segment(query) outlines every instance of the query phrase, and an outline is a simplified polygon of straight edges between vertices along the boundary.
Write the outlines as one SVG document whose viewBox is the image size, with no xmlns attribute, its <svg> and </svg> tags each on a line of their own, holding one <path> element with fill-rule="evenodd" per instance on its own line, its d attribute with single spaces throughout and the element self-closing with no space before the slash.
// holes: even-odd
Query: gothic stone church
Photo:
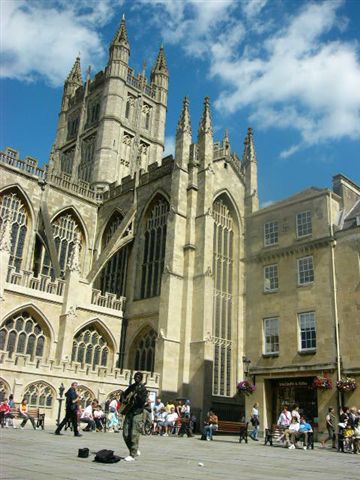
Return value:
<svg viewBox="0 0 360 480">
<path fill-rule="evenodd" d="M 79 57 L 65 82 L 55 142 L 48 163 L 43 170 L 31 156 L 20 161 L 17 151 L 8 148 L 1 155 L 1 274 L 2 320 L 0 334 L 2 373 L 1 389 L 4 395 L 13 392 L 17 402 L 26 394 L 31 404 L 47 409 L 47 415 L 56 417 L 57 391 L 62 382 L 67 386 L 74 380 L 78 380 L 85 401 L 95 397 L 103 402 L 114 392 L 127 386 L 135 369 L 144 371 L 148 388 L 155 392 L 160 391 L 164 399 L 190 398 L 194 409 L 204 410 L 211 404 L 229 417 L 233 406 L 239 416 L 239 403 L 233 399 L 237 380 L 242 376 L 243 312 L 244 276 L 242 260 L 244 253 L 244 216 L 258 209 L 256 160 L 251 129 L 247 133 L 242 159 L 232 152 L 227 133 L 222 141 L 214 141 L 209 101 L 206 97 L 195 144 L 193 140 L 188 99 L 184 99 L 176 133 L 176 155 L 163 158 L 169 75 L 164 51 L 161 47 L 148 81 L 144 72 L 137 75 L 129 65 L 130 48 L 124 18 L 110 46 L 107 67 L 83 83 Z"/>
</svg>

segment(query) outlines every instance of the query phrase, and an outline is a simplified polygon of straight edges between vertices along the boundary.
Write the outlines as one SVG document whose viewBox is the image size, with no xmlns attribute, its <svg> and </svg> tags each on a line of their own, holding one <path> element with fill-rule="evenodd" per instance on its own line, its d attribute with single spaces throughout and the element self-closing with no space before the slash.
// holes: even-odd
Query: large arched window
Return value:
<svg viewBox="0 0 360 480">
<path fill-rule="evenodd" d="M 14 352 L 22 354 L 28 354 L 32 359 L 37 358 L 41 358 L 44 356 L 46 340 L 45 334 L 40 324 L 27 311 L 23 311 L 15 314 L 8 319 L 4 321 L 0 329 L 0 350 L 6 350 L 10 357 Z"/>
<path fill-rule="evenodd" d="M 0 200 L 0 217 L 1 225 L 6 220 L 11 222 L 11 245 L 9 265 L 14 266 L 16 271 L 20 271 L 24 251 L 25 241 L 27 231 L 28 215 L 27 211 L 23 202 L 19 195 L 15 191 L 3 194 Z"/>
<path fill-rule="evenodd" d="M 84 365 L 90 366 L 93 369 L 99 366 L 105 367 L 108 365 L 109 353 L 109 346 L 103 335 L 99 333 L 95 326 L 87 326 L 78 333 L 76 335 L 73 340 L 72 361 L 78 362 Z"/>
<path fill-rule="evenodd" d="M 135 353 L 135 362 L 134 369 L 153 372 L 154 371 L 155 357 L 155 350 L 157 334 L 153 329 L 143 335 L 139 336 L 135 343 L 134 347 Z"/>
<path fill-rule="evenodd" d="M 125 296 L 128 259 L 130 248 L 128 244 L 115 253 L 105 265 L 100 275 L 100 289 L 104 295 L 105 292 L 114 293 L 118 296 Z M 111 218 L 103 234 L 102 247 L 104 249 L 113 237 L 123 218 L 120 213 L 116 212 Z"/>
<path fill-rule="evenodd" d="M 213 393 L 214 395 L 231 396 L 232 367 L 231 362 L 232 330 L 233 282 L 234 248 L 234 220 L 231 212 L 226 203 L 220 198 L 215 201 L 213 205 L 214 228 L 213 251 L 214 290 L 213 299 L 213 328 L 214 344 Z"/>
<path fill-rule="evenodd" d="M 24 394 L 24 398 L 26 398 L 30 407 L 45 407 L 50 408 L 53 406 L 53 402 L 56 395 L 53 389 L 49 385 L 44 382 L 39 381 L 28 386 Z"/>
<path fill-rule="evenodd" d="M 63 279 L 76 240 L 79 239 L 81 245 L 84 237 L 77 221 L 72 213 L 66 213 L 56 218 L 52 223 L 52 230 L 60 268 L 60 275 Z M 38 238 L 35 250 L 34 269 L 35 273 L 40 272 L 44 275 L 48 275 L 54 278 L 55 274 L 48 251 Z"/>
<path fill-rule="evenodd" d="M 149 208 L 145 219 L 144 248 L 142 268 L 141 291 L 141 298 L 147 298 L 160 295 L 161 278 L 164 267 L 165 250 L 166 244 L 167 222 L 169 208 L 169 204 L 162 197 L 157 197 L 152 203 Z"/>
</svg>

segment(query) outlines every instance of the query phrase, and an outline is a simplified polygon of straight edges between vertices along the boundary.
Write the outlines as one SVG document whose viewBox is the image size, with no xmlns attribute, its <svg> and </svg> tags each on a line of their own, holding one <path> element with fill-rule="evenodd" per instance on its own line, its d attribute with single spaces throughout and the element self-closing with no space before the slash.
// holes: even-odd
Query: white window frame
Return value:
<svg viewBox="0 0 360 480">
<path fill-rule="evenodd" d="M 278 243 L 278 238 L 279 234 L 278 223 L 277 221 L 270 221 L 272 222 L 268 222 L 264 223 L 264 246 L 268 246 L 277 245 Z M 267 232 L 267 228 L 268 226 L 272 226 L 270 227 L 271 231 Z M 273 237 L 275 237 L 275 241 L 272 240 Z"/>
<path fill-rule="evenodd" d="M 275 355 L 279 353 L 279 317 L 271 317 L 263 319 L 263 351 L 264 355 Z M 272 339 L 277 337 L 277 342 Z M 270 341 L 266 340 L 270 337 Z M 276 346 L 277 344 L 277 348 L 273 348 Z"/>
<path fill-rule="evenodd" d="M 300 212 L 296 214 L 296 232 L 297 238 L 301 238 L 312 235 L 312 215 L 310 210 L 305 210 L 307 211 Z M 302 230 L 300 233 L 298 232 Z"/>
<path fill-rule="evenodd" d="M 264 292 L 273 292 L 278 290 L 279 288 L 278 264 L 270 264 L 272 265 L 267 265 L 263 267 L 264 275 Z M 275 283 L 276 285 L 272 285 L 272 283 Z"/>
<path fill-rule="evenodd" d="M 300 352 L 312 351 L 316 351 L 317 345 L 317 333 L 315 311 L 309 311 L 307 312 L 302 312 L 298 314 L 298 333 L 299 331 L 298 340 L 299 344 L 298 346 Z M 303 347 L 302 342 L 303 344 L 303 333 L 307 332 L 315 332 L 312 339 L 305 339 L 304 342 L 314 342 L 314 345 L 308 346 Z"/>
<path fill-rule="evenodd" d="M 297 260 L 298 285 L 302 286 L 314 283 L 315 279 L 314 269 L 314 265 L 313 256 L 306 256 L 298 259 Z M 308 266 L 311 265 L 311 269 L 309 268 L 305 269 L 306 263 L 308 263 L 307 267 Z M 305 275 L 305 278 L 302 278 L 303 275 Z"/>
</svg>

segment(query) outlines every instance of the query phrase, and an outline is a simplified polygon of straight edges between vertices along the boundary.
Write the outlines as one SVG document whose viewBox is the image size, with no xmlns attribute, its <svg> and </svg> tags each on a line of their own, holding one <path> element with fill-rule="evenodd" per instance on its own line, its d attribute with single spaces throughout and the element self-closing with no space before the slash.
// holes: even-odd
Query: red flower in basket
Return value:
<svg viewBox="0 0 360 480">
<path fill-rule="evenodd" d="M 237 384 L 237 390 L 239 393 L 243 393 L 246 395 L 250 395 L 256 390 L 256 386 L 246 380 L 243 380 Z"/>
<path fill-rule="evenodd" d="M 325 376 L 323 377 L 316 377 L 313 382 L 312 387 L 314 389 L 324 390 L 328 390 L 332 389 L 333 385 L 331 380 L 329 377 Z"/>
</svg>

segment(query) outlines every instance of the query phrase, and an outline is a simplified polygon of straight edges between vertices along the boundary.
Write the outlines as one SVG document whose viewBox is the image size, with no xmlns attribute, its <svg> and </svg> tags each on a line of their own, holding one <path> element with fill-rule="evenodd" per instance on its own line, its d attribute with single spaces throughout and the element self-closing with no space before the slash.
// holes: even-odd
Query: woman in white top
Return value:
<svg viewBox="0 0 360 480">
<path fill-rule="evenodd" d="M 93 416 L 93 412 L 94 402 L 93 402 L 85 408 L 82 413 L 80 418 L 80 422 L 85 423 L 87 423 L 87 427 L 82 431 L 91 431 L 95 430 L 96 426 Z"/>
<path fill-rule="evenodd" d="M 251 414 L 250 421 L 253 426 L 253 429 L 249 435 L 252 440 L 257 441 L 258 441 L 258 432 L 260 423 L 259 420 L 259 404 L 257 401 L 253 406 Z"/>
</svg>

